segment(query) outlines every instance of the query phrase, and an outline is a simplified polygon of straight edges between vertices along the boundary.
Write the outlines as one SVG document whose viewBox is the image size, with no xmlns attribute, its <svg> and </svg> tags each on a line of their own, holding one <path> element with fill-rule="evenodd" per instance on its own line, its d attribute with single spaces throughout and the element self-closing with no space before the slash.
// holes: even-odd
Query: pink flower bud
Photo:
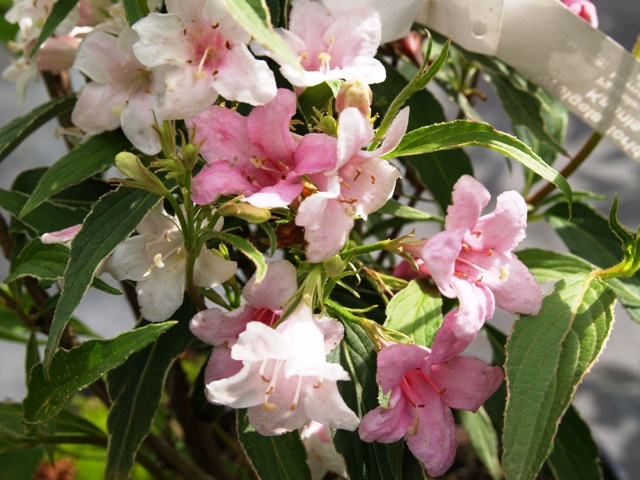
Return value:
<svg viewBox="0 0 640 480">
<path fill-rule="evenodd" d="M 341 113 L 345 108 L 352 107 L 356 108 L 368 118 L 370 115 L 370 108 L 372 101 L 372 93 L 369 85 L 357 79 L 344 83 L 341 87 L 336 100 L 336 110 Z"/>
</svg>

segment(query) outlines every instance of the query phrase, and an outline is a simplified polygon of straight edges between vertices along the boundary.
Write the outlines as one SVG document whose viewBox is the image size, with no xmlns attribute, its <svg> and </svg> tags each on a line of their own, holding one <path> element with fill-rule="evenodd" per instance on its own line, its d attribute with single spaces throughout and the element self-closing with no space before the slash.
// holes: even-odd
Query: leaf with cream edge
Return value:
<svg viewBox="0 0 640 480">
<path fill-rule="evenodd" d="M 124 333 L 113 339 L 105 340 L 90 340 L 68 351 L 60 350 L 53 356 L 49 371 L 49 380 L 45 376 L 43 364 L 39 363 L 32 368 L 28 386 L 28 393 L 23 403 L 24 409 L 24 419 L 26 423 L 46 423 L 57 415 L 71 396 L 79 390 L 94 382 L 104 373 L 124 363 L 129 356 L 152 342 L 177 322 L 165 322 L 160 324 L 155 324 Z"/>
<path fill-rule="evenodd" d="M 101 262 L 132 233 L 153 206 L 158 203 L 159 197 L 141 190 L 122 188 L 105 195 L 96 202 L 73 241 L 69 263 L 65 272 L 63 289 L 53 319 L 43 361 L 45 378 L 49 376 L 49 370 L 54 354 L 66 325 L 75 309 L 79 304 L 87 291 Z"/>
<path fill-rule="evenodd" d="M 22 218 L 43 202 L 70 186 L 77 184 L 107 169 L 115 164 L 115 156 L 120 152 L 132 146 L 120 130 L 113 132 L 107 132 L 92 138 L 78 146 L 62 157 L 42 176 L 31 196 L 21 210 L 20 217 Z"/>
<path fill-rule="evenodd" d="M 492 149 L 515 160 L 558 187 L 566 195 L 571 215 L 572 192 L 568 182 L 555 170 L 548 165 L 525 144 L 514 137 L 496 130 L 491 126 L 487 124 L 462 120 L 432 125 L 420 128 L 407 133 L 395 149 L 381 158 L 391 158 L 421 154 L 456 148 L 474 146 Z"/>
<path fill-rule="evenodd" d="M 506 345 L 507 358 L 505 367 L 508 393 L 503 436 L 504 453 L 503 462 L 507 478 L 517 478 L 523 480 L 533 480 L 550 452 L 560 419 L 569 405 L 577 386 L 599 356 L 610 333 L 613 320 L 613 309 L 616 297 L 613 291 L 601 280 L 591 275 L 578 274 L 569 276 L 557 283 L 555 289 L 544 299 L 541 311 L 536 317 L 522 316 L 515 322 L 511 336 Z"/>
</svg>

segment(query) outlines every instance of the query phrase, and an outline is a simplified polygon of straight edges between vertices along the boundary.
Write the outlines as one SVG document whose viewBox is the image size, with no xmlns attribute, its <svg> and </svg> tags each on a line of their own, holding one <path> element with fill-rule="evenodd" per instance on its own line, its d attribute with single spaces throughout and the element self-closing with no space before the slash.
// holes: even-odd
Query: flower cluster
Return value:
<svg viewBox="0 0 640 480">
<path fill-rule="evenodd" d="M 454 460 L 456 442 L 452 408 L 476 411 L 503 381 L 503 370 L 462 354 L 497 306 L 513 313 L 537 314 L 543 300 L 536 280 L 512 252 L 525 235 L 527 207 L 516 191 L 499 195 L 494 212 L 481 216 L 489 201 L 489 192 L 471 176 L 462 176 L 455 185 L 443 232 L 419 242 L 393 238 L 395 252 L 410 260 L 395 268 L 397 277 L 430 279 L 444 296 L 457 299 L 460 305 L 447 313 L 430 347 L 393 341 L 381 327 L 369 336 L 378 349 L 376 377 L 389 402 L 358 417 L 341 397 L 337 383 L 351 381 L 343 366 L 327 361 L 327 355 L 343 340 L 345 320 L 328 317 L 324 302 L 344 276 L 361 273 L 346 248 L 356 221 L 363 223 L 390 200 L 402 172 L 387 159 L 401 142 L 409 123 L 410 110 L 397 108 L 384 129 L 374 130 L 371 84 L 385 81 L 385 66 L 374 57 L 381 43 L 407 33 L 408 26 L 392 15 L 386 2 L 359 2 L 346 9 L 347 2 L 293 0 L 288 27 L 276 30 L 300 62 L 293 66 L 252 38 L 225 8 L 223 0 L 165 0 L 163 14 L 155 10 L 130 27 L 118 15 L 120 4 L 83 0 L 50 40 L 65 43 L 75 26 L 90 26 L 69 61 L 90 80 L 82 89 L 71 119 L 84 134 L 93 135 L 120 128 L 138 151 L 157 158 L 149 166 L 130 152 L 117 157 L 120 170 L 132 178 L 121 183 L 162 195 L 170 215 L 159 203 L 138 226 L 136 234 L 122 243 L 107 259 L 103 268 L 118 281 L 134 281 L 142 316 L 150 322 L 164 322 L 180 307 L 186 290 L 200 310 L 190 323 L 192 334 L 213 348 L 204 374 L 206 398 L 214 404 L 247 409 L 250 423 L 261 435 L 277 435 L 303 428 L 305 444 L 327 463 L 312 465 L 318 477 L 328 469 L 344 473 L 344 465 L 333 448 L 329 429 L 357 430 L 363 441 L 393 442 L 403 439 L 432 476 L 444 473 Z M 256 261 L 262 246 L 223 230 L 223 215 L 258 223 L 271 220 L 301 232 L 295 252 L 269 264 L 263 277 L 230 258 L 226 241 Z M 32 59 L 27 56 L 28 45 L 38 34 L 26 27 L 42 23 L 38 12 L 53 1 L 18 2 L 7 16 L 21 25 L 26 61 L 42 70 L 55 44 L 45 44 Z M 324 81 L 341 87 L 315 118 L 301 121 L 301 94 Z M 81 226 L 43 236 L 42 242 L 71 242 Z M 288 88 L 279 88 L 266 60 L 255 57 L 266 56 L 277 62 Z M 207 308 L 202 295 L 222 307 Z M 421 2 L 409 2 L 408 9 L 415 10 Z M 228 303 L 217 293 L 225 289 Z M 175 147 L 180 131 L 182 148 Z"/>
</svg>

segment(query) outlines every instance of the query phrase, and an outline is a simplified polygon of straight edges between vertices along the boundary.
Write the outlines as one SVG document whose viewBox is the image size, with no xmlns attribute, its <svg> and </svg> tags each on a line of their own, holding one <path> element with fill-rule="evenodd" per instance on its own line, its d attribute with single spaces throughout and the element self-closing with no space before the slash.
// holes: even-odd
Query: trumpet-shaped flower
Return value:
<svg viewBox="0 0 640 480">
<path fill-rule="evenodd" d="M 537 314 L 541 306 L 542 296 L 539 286 L 531 273 L 512 251 L 525 237 L 527 207 L 521 195 L 514 191 L 505 192 L 498 196 L 495 211 L 480 217 L 482 211 L 489 201 L 490 195 L 486 188 L 471 176 L 464 175 L 455 184 L 452 195 L 454 203 L 449 206 L 445 222 L 446 230 L 427 240 L 421 250 L 413 253 L 422 260 L 443 295 L 459 299 L 460 307 L 448 313 L 435 339 L 447 337 L 448 341 L 435 342 L 433 349 L 434 362 L 438 363 L 451 352 L 442 350 L 437 346 L 446 344 L 456 354 L 462 352 L 475 337 L 485 320 L 492 317 L 496 305 L 510 313 Z"/>
<path fill-rule="evenodd" d="M 425 465 L 430 476 L 438 476 L 446 472 L 453 462 L 456 448 L 455 424 L 450 408 L 469 410 L 474 412 L 497 390 L 503 379 L 501 367 L 493 367 L 475 358 L 448 355 L 436 363 L 429 348 L 405 344 L 394 344 L 385 347 L 379 352 L 377 360 L 377 379 L 384 393 L 392 392 L 387 407 L 380 406 L 363 416 L 359 431 L 361 439 L 368 442 L 376 441 L 389 444 L 404 438 L 411 452 Z M 441 350 L 448 351 L 448 342 L 438 345 Z"/>
<path fill-rule="evenodd" d="M 249 408 L 249 420 L 259 433 L 266 435 L 277 435 L 300 428 L 311 420 L 336 428 L 355 430 L 359 422 L 358 418 L 347 406 L 338 391 L 337 381 L 350 379 L 348 375 L 340 365 L 326 362 L 326 337 L 342 337 L 342 326 L 335 320 L 324 320 L 322 331 L 310 309 L 303 301 L 293 314 L 274 329 L 256 321 L 248 323 L 231 350 L 231 359 L 242 362 L 242 369 L 234 376 L 209 383 L 206 388 L 207 397 L 212 403 L 224 404 L 236 408 Z"/>
<path fill-rule="evenodd" d="M 165 92 L 160 117 L 167 120 L 188 118 L 204 110 L 214 103 L 219 94 L 229 100 L 235 100 L 255 105 L 267 103 L 276 96 L 275 78 L 265 62 L 256 60 L 246 46 L 252 36 L 241 28 L 229 14 L 221 0 L 166 0 L 167 14 L 152 13 L 136 23 L 133 28 L 141 39 L 134 45 L 134 51 L 141 63 L 164 76 Z"/>
<path fill-rule="evenodd" d="M 196 127 L 195 144 L 204 141 L 200 152 L 208 163 L 193 180 L 193 201 L 202 205 L 212 202 L 220 195 L 245 195 L 246 201 L 258 207 L 267 208 L 283 207 L 290 204 L 302 191 L 302 184 L 297 176 L 291 173 L 295 167 L 294 154 L 298 143 L 289 129 L 290 121 L 296 111 L 296 95 L 287 89 L 280 89 L 275 99 L 265 105 L 254 108 L 247 118 L 228 108 L 213 106 L 204 112 L 187 120 L 187 125 L 191 128 Z"/>
<path fill-rule="evenodd" d="M 41 237 L 41 242 L 44 244 L 62 243 L 69 246 L 79 231 L 82 225 L 78 224 L 62 230 L 43 234 Z"/>
<path fill-rule="evenodd" d="M 295 294 L 297 287 L 295 267 L 289 262 L 285 260 L 268 263 L 266 274 L 261 283 L 257 284 L 255 273 L 243 288 L 242 295 L 248 302 L 231 312 L 224 312 L 217 307 L 199 312 L 191 321 L 190 327 L 193 334 L 203 341 L 214 346 L 210 359 L 205 371 L 205 380 L 206 384 L 236 375 L 242 368 L 242 362 L 232 359 L 231 354 L 231 349 L 236 342 L 239 335 L 244 332 L 249 322 L 256 321 L 271 327 L 280 319 L 286 302 Z"/>
<path fill-rule="evenodd" d="M 152 71 L 141 64 L 133 54 L 132 47 L 139 37 L 127 26 L 118 38 L 101 31 L 96 31 L 90 34 L 81 45 L 74 67 L 93 80 L 82 89 L 72 115 L 72 122 L 86 133 L 97 134 L 120 127 L 135 147 L 146 154 L 152 155 L 161 151 L 158 136 L 152 127 L 156 120 L 154 116 L 159 114 L 161 106 L 159 96 L 163 88 L 162 84 L 155 79 Z"/>
<path fill-rule="evenodd" d="M 118 281 L 127 279 L 136 281 L 136 289 L 143 316 L 149 321 L 158 322 L 168 319 L 182 304 L 185 287 L 186 263 L 182 233 L 177 226 L 177 219 L 167 215 L 162 206 L 156 206 L 145 218 L 137 228 L 138 235 L 130 238 L 120 245 L 106 261 L 105 268 Z M 209 288 L 215 287 L 233 276 L 237 266 L 236 262 L 226 260 L 204 247 L 195 262 L 194 275 L 194 283 L 198 286 Z"/>
<path fill-rule="evenodd" d="M 305 239 L 308 243 L 306 255 L 309 262 L 317 263 L 336 255 L 345 244 L 354 223 L 354 215 L 366 219 L 369 214 L 382 207 L 391 196 L 400 173 L 392 164 L 378 157 L 393 150 L 400 141 L 407 127 L 409 112 L 408 108 L 402 110 L 392 124 L 382 145 L 377 150 L 365 151 L 360 149 L 372 141 L 374 134 L 370 121 L 357 109 L 349 106 L 340 113 L 337 139 L 324 134 L 309 134 L 303 138 L 295 155 L 297 173 L 307 175 L 318 190 L 301 203 L 296 218 L 296 224 L 305 228 Z"/>
<path fill-rule="evenodd" d="M 278 29 L 279 33 L 298 57 L 304 70 L 300 71 L 289 64 L 285 63 L 265 48 L 254 42 L 251 46 L 255 54 L 270 56 L 280 63 L 282 75 L 295 86 L 302 87 L 317 85 L 324 81 L 341 79 L 350 80 L 357 78 L 366 83 L 378 83 L 384 81 L 386 74 L 383 65 L 374 57 L 380 44 L 381 26 L 380 15 L 373 8 L 365 7 L 353 9 L 334 15 L 322 3 L 310 0 L 293 0 L 288 30 Z"/>
</svg>

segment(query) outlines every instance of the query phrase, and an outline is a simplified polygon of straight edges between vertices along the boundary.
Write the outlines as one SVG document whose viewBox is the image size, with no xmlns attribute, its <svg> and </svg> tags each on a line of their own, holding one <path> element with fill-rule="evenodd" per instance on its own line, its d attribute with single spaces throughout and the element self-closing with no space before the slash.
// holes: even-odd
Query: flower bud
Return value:
<svg viewBox="0 0 640 480">
<path fill-rule="evenodd" d="M 217 211 L 221 216 L 226 217 L 234 216 L 243 219 L 250 223 L 257 224 L 267 221 L 271 218 L 271 213 L 269 209 L 256 207 L 247 203 L 228 203 L 221 206 Z"/>
<path fill-rule="evenodd" d="M 339 255 L 336 255 L 328 259 L 323 262 L 323 265 L 329 277 L 334 278 L 338 277 L 343 271 L 345 267 L 345 263 Z"/>
<path fill-rule="evenodd" d="M 115 159 L 116 166 L 123 175 L 134 180 L 134 182 L 122 182 L 125 183 L 132 183 L 132 186 L 151 191 L 155 193 L 164 194 L 166 189 L 161 181 L 151 172 L 145 167 L 137 156 L 129 152 L 120 152 Z"/>
<path fill-rule="evenodd" d="M 336 111 L 341 112 L 346 108 L 351 107 L 356 108 L 368 118 L 371 114 L 372 92 L 369 85 L 357 79 L 355 79 L 343 84 L 340 89 L 336 101 Z"/>
</svg>

